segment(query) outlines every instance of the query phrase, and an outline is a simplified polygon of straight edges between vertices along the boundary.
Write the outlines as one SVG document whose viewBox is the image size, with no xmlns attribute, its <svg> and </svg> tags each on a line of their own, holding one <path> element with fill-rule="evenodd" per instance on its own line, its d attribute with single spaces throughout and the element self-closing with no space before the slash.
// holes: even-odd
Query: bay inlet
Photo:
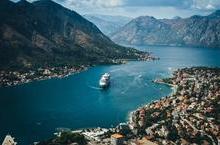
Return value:
<svg viewBox="0 0 220 145">
<path fill-rule="evenodd" d="M 164 78 L 171 75 L 173 70 L 178 68 L 196 66 L 220 66 L 220 62 L 219 58 L 220 54 L 220 49 L 174 47 L 160 47 L 138 46 L 142 50 L 150 51 L 161 59 L 158 61 L 143 62 L 133 61 L 127 64 L 117 65 L 98 66 L 91 68 L 86 71 L 61 79 L 54 79 L 39 81 L 12 87 L 0 88 L 0 121 L 0 136 L 1 141 L 5 135 L 9 133 L 15 137 L 17 142 L 22 142 L 24 145 L 29 144 L 35 141 L 46 139 L 52 135 L 56 128 L 62 127 L 74 129 L 92 127 L 109 127 L 117 125 L 118 123 L 126 121 L 130 112 L 145 104 L 168 95 L 173 91 L 170 87 L 162 84 L 157 84 L 151 81 L 160 78 Z M 100 90 L 98 83 L 101 75 L 108 71 L 111 75 L 111 85 L 109 89 L 104 91 Z"/>
</svg>

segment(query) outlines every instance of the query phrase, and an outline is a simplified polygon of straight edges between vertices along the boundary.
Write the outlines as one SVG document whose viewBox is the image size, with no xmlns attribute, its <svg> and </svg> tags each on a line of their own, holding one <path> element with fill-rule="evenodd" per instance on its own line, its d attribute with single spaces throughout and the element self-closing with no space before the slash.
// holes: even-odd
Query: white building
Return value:
<svg viewBox="0 0 220 145">
<path fill-rule="evenodd" d="M 16 145 L 17 144 L 14 140 L 14 138 L 10 135 L 6 135 L 6 136 L 2 144 L 3 145 Z"/>
</svg>

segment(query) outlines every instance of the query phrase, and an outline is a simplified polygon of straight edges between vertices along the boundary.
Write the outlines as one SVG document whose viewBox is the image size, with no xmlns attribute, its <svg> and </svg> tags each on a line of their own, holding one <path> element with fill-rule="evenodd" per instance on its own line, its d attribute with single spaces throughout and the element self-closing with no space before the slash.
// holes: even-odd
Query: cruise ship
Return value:
<svg viewBox="0 0 220 145">
<path fill-rule="evenodd" d="M 99 82 L 99 84 L 101 88 L 105 88 L 109 86 L 110 82 L 110 74 L 108 73 L 104 73 L 106 74 L 103 74 Z"/>
</svg>

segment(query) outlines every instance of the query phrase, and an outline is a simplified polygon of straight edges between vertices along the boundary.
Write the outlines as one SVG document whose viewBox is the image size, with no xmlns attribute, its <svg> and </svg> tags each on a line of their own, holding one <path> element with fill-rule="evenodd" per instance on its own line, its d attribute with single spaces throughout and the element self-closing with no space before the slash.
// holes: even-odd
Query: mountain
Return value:
<svg viewBox="0 0 220 145">
<path fill-rule="evenodd" d="M 102 15 L 92 15 L 86 14 L 88 15 L 84 15 L 85 18 L 93 23 L 105 34 L 109 36 L 111 36 L 109 35 L 115 32 L 120 28 L 126 24 L 131 20 L 131 18 L 123 16 L 118 16 Z"/>
<path fill-rule="evenodd" d="M 173 41 L 177 38 L 173 37 L 175 35 L 175 31 L 173 31 L 169 25 L 159 21 L 153 17 L 146 16 L 142 16 L 135 19 L 134 19 L 122 28 L 112 36 L 112 39 L 117 42 L 120 43 L 129 44 L 133 44 L 138 45 L 145 44 L 145 42 L 152 45 L 156 43 L 162 45 L 164 42 L 169 43 Z M 166 38 L 168 37 L 166 36 L 170 37 L 170 40 Z"/>
<path fill-rule="evenodd" d="M 144 53 L 134 49 L 122 47 L 114 43 L 106 36 L 93 24 L 75 12 L 65 8 L 58 4 L 50 0 L 42 0 L 31 3 L 24 0 L 15 3 L 8 0 L 1 0 L 0 5 L 0 69 L 3 70 L 33 69 L 41 67 L 50 67 L 63 66 L 67 65 L 71 66 L 112 63 L 114 59 L 136 59 Z"/>
<path fill-rule="evenodd" d="M 119 30 L 111 35 L 112 40 L 118 43 L 124 44 L 147 45 L 162 45 L 181 46 L 204 47 L 220 47 L 220 10 L 219 10 L 207 16 L 198 16 L 196 15 L 188 18 L 168 19 L 157 19 L 152 17 L 146 16 L 139 17 L 134 19 Z"/>
</svg>

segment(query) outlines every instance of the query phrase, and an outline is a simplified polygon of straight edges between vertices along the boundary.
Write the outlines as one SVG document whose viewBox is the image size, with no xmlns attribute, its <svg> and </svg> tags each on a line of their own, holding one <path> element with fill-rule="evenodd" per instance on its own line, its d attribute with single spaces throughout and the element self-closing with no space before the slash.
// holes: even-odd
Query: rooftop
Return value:
<svg viewBox="0 0 220 145">
<path fill-rule="evenodd" d="M 141 138 L 143 139 L 137 141 L 137 144 L 140 145 L 157 145 L 157 144 L 151 141 L 144 137 L 145 138 Z"/>
<path fill-rule="evenodd" d="M 110 136 L 113 138 L 116 138 L 117 139 L 125 137 L 124 136 L 120 134 L 117 133 Z"/>
</svg>

